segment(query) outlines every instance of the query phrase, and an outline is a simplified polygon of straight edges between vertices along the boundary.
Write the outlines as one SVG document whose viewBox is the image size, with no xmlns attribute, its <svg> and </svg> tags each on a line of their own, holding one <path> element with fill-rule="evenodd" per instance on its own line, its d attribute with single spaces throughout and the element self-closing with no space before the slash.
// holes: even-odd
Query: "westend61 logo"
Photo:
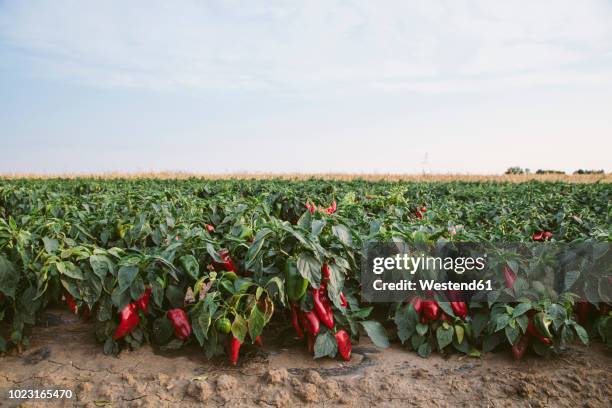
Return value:
<svg viewBox="0 0 612 408">
<path fill-rule="evenodd" d="M 609 243 L 601 242 L 559 243 L 463 243 L 445 241 L 441 242 L 411 245 L 401 242 L 369 242 L 364 249 L 362 260 L 361 285 L 363 298 L 370 302 L 402 302 L 416 295 L 454 297 L 460 295 L 465 300 L 484 302 L 501 301 L 513 301 L 521 297 L 528 297 L 532 299 L 550 299 L 567 292 L 592 302 L 611 301 L 611 276 L 612 254 Z"/>
</svg>

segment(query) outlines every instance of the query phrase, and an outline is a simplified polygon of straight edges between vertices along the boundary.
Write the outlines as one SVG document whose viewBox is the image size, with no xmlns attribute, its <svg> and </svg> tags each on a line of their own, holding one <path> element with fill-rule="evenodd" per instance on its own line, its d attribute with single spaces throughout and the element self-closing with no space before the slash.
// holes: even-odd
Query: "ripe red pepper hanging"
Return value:
<svg viewBox="0 0 612 408">
<path fill-rule="evenodd" d="M 314 305 L 314 309 L 319 319 L 324 325 L 330 329 L 333 329 L 334 325 L 333 318 L 333 314 L 330 315 L 331 308 L 327 308 L 321 298 L 321 294 L 319 289 L 313 289 L 312 292 Z"/>
<path fill-rule="evenodd" d="M 433 321 L 437 319 L 439 314 L 439 307 L 436 301 L 434 300 L 423 300 L 422 305 L 423 317 L 431 321 Z"/>
<path fill-rule="evenodd" d="M 167 317 L 171 322 L 174 328 L 174 333 L 177 338 L 184 340 L 188 338 L 191 333 L 191 327 L 188 316 L 185 311 L 179 308 L 178 308 L 167 311 Z"/>
<path fill-rule="evenodd" d="M 303 315 L 305 319 L 307 324 L 307 328 L 308 332 L 315 336 L 319 333 L 320 327 L 320 323 L 318 318 L 315 312 L 311 310 L 312 311 L 304 312 L 303 311 Z"/>
<path fill-rule="evenodd" d="M 339 330 L 335 335 L 338 345 L 338 351 L 340 355 L 345 361 L 349 361 L 351 355 L 352 345 L 348 333 L 344 330 Z"/>
<path fill-rule="evenodd" d="M 229 343 L 228 358 L 231 364 L 235 366 L 236 365 L 238 360 L 241 343 L 236 337 L 232 336 L 231 336 L 229 340 Z"/>
<path fill-rule="evenodd" d="M 152 290 L 149 286 L 145 290 L 144 294 L 135 302 L 138 308 L 146 314 L 148 310 L 148 306 L 150 301 Z"/>
<path fill-rule="evenodd" d="M 71 311 L 76 315 L 78 314 L 78 307 L 74 298 L 70 294 L 66 292 L 65 295 L 64 294 L 66 300 L 65 300 Z"/>
<path fill-rule="evenodd" d="M 514 272 L 508 265 L 504 265 L 504 271 L 505 287 L 509 289 L 513 290 L 515 282 L 517 278 L 516 274 Z"/>
<path fill-rule="evenodd" d="M 341 291 L 340 296 L 341 304 L 344 308 L 348 308 L 348 303 L 346 298 L 344 294 Z"/>
<path fill-rule="evenodd" d="M 304 333 L 301 326 L 300 325 L 299 321 L 298 312 L 299 307 L 297 304 L 293 303 L 291 305 L 291 318 L 293 326 L 296 332 L 298 338 L 302 338 L 304 337 Z"/>
<path fill-rule="evenodd" d="M 115 340 L 119 339 L 132 332 L 138 325 L 140 321 L 140 317 L 138 313 L 136 304 L 130 303 L 121 310 L 120 315 L 120 322 L 113 336 L 114 341 Z"/>
<path fill-rule="evenodd" d="M 460 318 L 464 319 L 467 317 L 468 311 L 467 304 L 464 302 L 450 302 L 451 307 L 456 316 Z"/>
<path fill-rule="evenodd" d="M 519 361 L 522 358 L 526 351 L 528 347 L 529 343 L 529 338 L 528 334 L 524 334 L 512 347 L 512 353 L 515 361 Z"/>
</svg>

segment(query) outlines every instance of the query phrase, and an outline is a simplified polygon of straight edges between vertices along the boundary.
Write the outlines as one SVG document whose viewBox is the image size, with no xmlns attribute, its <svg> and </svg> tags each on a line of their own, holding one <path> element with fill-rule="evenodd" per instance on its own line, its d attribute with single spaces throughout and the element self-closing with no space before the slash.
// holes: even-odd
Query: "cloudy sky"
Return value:
<svg viewBox="0 0 612 408">
<path fill-rule="evenodd" d="M 612 4 L 609 0 L 499 1 L 490 0 L 304 1 L 115 1 L 93 2 L 61 0 L 33 1 L 0 0 L 0 172 L 186 171 L 216 173 L 239 171 L 266 172 L 435 172 L 500 173 L 510 166 L 563 169 L 596 168 L 612 169 Z"/>
</svg>

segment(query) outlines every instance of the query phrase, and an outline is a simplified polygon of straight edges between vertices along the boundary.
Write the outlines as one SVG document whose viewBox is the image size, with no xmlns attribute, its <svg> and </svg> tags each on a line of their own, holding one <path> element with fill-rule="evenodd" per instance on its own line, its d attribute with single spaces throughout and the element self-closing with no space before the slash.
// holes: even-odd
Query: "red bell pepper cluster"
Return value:
<svg viewBox="0 0 612 408">
<path fill-rule="evenodd" d="M 415 214 L 418 219 L 422 220 L 424 215 L 427 210 L 428 209 L 424 206 L 420 207 L 415 210 Z"/>
<path fill-rule="evenodd" d="M 450 316 L 442 311 L 436 300 L 427 300 L 416 296 L 409 301 L 419 316 L 419 320 L 423 325 L 437 320 L 446 321 L 450 320 Z M 463 319 L 467 318 L 468 310 L 467 304 L 463 301 L 451 301 L 449 303 L 456 317 Z"/>
<path fill-rule="evenodd" d="M 544 230 L 542 230 L 535 232 L 532 236 L 532 240 L 538 242 L 546 241 L 551 239 L 553 236 L 552 232 Z"/>
<path fill-rule="evenodd" d="M 349 361 L 352 347 L 350 337 L 347 332 L 341 329 L 336 331 L 333 311 L 330 300 L 327 295 L 327 284 L 330 278 L 330 272 L 328 264 L 322 264 L 322 282 L 320 288 L 310 288 L 314 305 L 312 310 L 304 312 L 296 302 L 291 305 L 291 321 L 298 338 L 306 337 L 307 351 L 314 354 L 314 346 L 316 338 L 320 331 L 321 323 L 334 333 L 335 330 L 335 335 L 338 345 L 338 351 L 340 355 L 344 360 Z M 340 297 L 343 308 L 348 306 L 345 295 L 341 292 Z"/>
<path fill-rule="evenodd" d="M 140 309 L 143 313 L 147 313 L 151 295 L 151 289 L 149 286 L 140 298 L 134 302 L 127 305 L 120 312 L 120 321 L 112 338 L 115 340 L 122 338 L 136 329 L 141 319 L 138 312 Z"/>
<path fill-rule="evenodd" d="M 320 207 L 318 209 L 319 212 L 323 212 L 329 215 L 334 214 L 337 210 L 337 204 L 334 198 L 331 203 L 329 207 L 326 208 Z M 317 207 L 313 202 L 309 201 L 307 201 L 305 205 L 305 206 L 310 213 L 313 214 L 317 211 Z"/>
<path fill-rule="evenodd" d="M 534 338 L 544 345 L 548 346 L 552 345 L 552 339 L 542 334 L 536 327 L 533 321 L 534 317 L 536 314 L 535 310 L 531 310 L 526 313 L 529 318 L 526 334 L 525 332 L 521 337 L 511 348 L 512 353 L 515 360 L 518 361 L 523 357 L 527 350 L 530 343 L 530 339 Z"/>
</svg>

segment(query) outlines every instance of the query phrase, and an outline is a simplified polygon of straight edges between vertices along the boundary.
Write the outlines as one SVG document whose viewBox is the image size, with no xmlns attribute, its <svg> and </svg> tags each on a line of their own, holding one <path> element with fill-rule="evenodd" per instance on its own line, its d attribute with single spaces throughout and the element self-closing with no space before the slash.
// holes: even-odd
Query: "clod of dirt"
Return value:
<svg viewBox="0 0 612 408">
<path fill-rule="evenodd" d="M 312 384 L 319 385 L 324 383 L 325 382 L 321 376 L 317 371 L 313 370 L 308 370 L 304 376 L 304 381 L 305 381 Z"/>
<path fill-rule="evenodd" d="M 309 383 L 302 384 L 297 388 L 296 394 L 305 402 L 317 402 L 319 398 L 318 389 L 316 385 Z"/>
<path fill-rule="evenodd" d="M 213 392 L 212 388 L 207 381 L 191 381 L 188 385 L 186 390 L 186 394 L 191 397 L 197 401 L 203 402 L 207 400 L 212 396 Z"/>
<path fill-rule="evenodd" d="M 51 355 L 51 349 L 45 346 L 34 351 L 23 357 L 23 365 L 34 365 L 39 363 L 44 360 L 48 359 Z"/>
<path fill-rule="evenodd" d="M 237 385 L 237 379 L 232 376 L 224 374 L 221 374 L 217 379 L 216 383 L 218 392 L 229 391 L 233 390 Z"/>
<path fill-rule="evenodd" d="M 289 374 L 287 370 L 283 368 L 279 369 L 269 369 L 265 376 L 265 380 L 270 384 L 279 384 L 284 382 L 288 380 L 289 378 Z"/>
</svg>

